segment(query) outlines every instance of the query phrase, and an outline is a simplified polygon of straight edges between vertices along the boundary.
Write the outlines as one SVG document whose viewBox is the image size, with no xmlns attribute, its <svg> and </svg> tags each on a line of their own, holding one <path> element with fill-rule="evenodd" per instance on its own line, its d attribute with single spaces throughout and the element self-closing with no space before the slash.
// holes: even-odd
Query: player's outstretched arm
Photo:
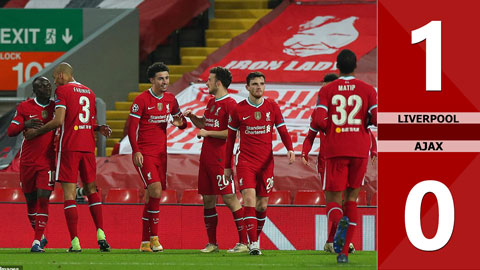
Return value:
<svg viewBox="0 0 480 270">
<path fill-rule="evenodd" d="M 187 122 L 185 117 L 180 113 L 176 115 L 173 115 L 173 121 L 172 119 L 171 124 L 179 128 L 180 129 L 185 129 L 187 126 Z"/>
<path fill-rule="evenodd" d="M 221 139 L 227 139 L 228 135 L 228 131 L 227 129 L 219 131 L 208 131 L 202 128 L 198 133 L 197 136 L 198 138 L 205 137 L 211 137 Z"/>
<path fill-rule="evenodd" d="M 64 123 L 65 115 L 65 108 L 63 107 L 57 107 L 55 110 L 55 117 L 47 123 L 41 127 L 37 129 L 30 129 L 25 132 L 25 139 L 29 140 L 33 138 L 44 134 L 59 127 Z"/>
<path fill-rule="evenodd" d="M 183 114 L 187 119 L 188 117 L 197 128 L 203 129 L 205 125 L 205 118 L 203 117 L 199 117 L 196 115 L 190 110 L 186 110 Z"/>
</svg>

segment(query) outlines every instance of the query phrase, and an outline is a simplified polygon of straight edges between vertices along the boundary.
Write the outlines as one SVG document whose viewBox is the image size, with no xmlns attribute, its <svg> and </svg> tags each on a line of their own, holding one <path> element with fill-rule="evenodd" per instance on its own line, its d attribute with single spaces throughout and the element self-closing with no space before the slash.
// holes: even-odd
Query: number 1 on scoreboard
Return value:
<svg viewBox="0 0 480 270">
<path fill-rule="evenodd" d="M 411 32 L 411 43 L 415 44 L 426 40 L 426 91 L 441 91 L 441 21 L 431 21 L 425 25 L 420 28 L 416 29 Z"/>
</svg>

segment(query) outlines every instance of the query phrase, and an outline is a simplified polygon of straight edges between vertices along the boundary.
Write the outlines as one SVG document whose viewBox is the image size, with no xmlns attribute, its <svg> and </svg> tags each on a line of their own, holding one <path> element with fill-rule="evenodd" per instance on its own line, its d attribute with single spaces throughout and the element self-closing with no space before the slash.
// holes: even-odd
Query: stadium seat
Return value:
<svg viewBox="0 0 480 270">
<path fill-rule="evenodd" d="M 185 189 L 182 196 L 181 201 L 182 204 L 203 204 L 203 200 L 201 195 L 199 194 L 197 189 Z"/>
<path fill-rule="evenodd" d="M 160 203 L 165 204 L 175 204 L 178 202 L 177 199 L 177 194 L 176 190 L 163 190 L 161 196 Z"/>
<path fill-rule="evenodd" d="M 297 205 L 326 205 L 326 202 L 324 192 L 320 190 L 298 190 L 294 199 L 294 204 Z"/>
<path fill-rule="evenodd" d="M 357 200 L 357 205 L 362 206 L 367 206 L 367 199 L 366 192 L 365 190 L 361 190 L 359 193 Z"/>
<path fill-rule="evenodd" d="M 269 198 L 268 204 L 271 205 L 287 204 L 291 204 L 291 200 L 290 191 L 286 190 L 284 191 L 272 191 L 272 192 Z"/>
<path fill-rule="evenodd" d="M 377 206 L 377 199 L 378 199 L 377 197 L 378 195 L 376 191 L 372 196 L 370 200 L 370 201 L 369 205 L 372 206 Z"/>
<path fill-rule="evenodd" d="M 22 191 L 21 188 L 0 188 L 0 201 L 3 202 L 24 202 L 26 201 Z"/>
<path fill-rule="evenodd" d="M 59 202 L 63 203 L 64 201 L 64 193 L 62 188 L 60 184 L 56 184 L 58 185 L 55 185 L 55 189 L 54 190 L 51 194 L 50 198 L 50 202 Z"/>
<path fill-rule="evenodd" d="M 241 193 L 237 192 L 236 195 L 238 199 L 240 202 L 240 204 L 243 204 L 243 197 Z M 218 195 L 217 198 L 217 204 L 225 204 L 221 195 Z"/>
<path fill-rule="evenodd" d="M 139 201 L 139 197 L 138 190 L 136 189 L 110 189 L 107 193 L 105 200 L 106 203 L 138 203 Z"/>
</svg>

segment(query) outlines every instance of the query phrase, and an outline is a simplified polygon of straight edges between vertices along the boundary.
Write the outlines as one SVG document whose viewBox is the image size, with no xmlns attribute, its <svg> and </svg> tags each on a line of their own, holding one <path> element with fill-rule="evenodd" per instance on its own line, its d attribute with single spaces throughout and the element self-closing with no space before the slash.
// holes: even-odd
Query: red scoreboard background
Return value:
<svg viewBox="0 0 480 270">
<path fill-rule="evenodd" d="M 379 201 L 378 214 L 379 220 L 378 269 L 480 269 L 480 260 L 476 259 L 480 237 L 477 232 L 479 217 L 479 202 L 477 192 L 480 188 L 480 91 L 477 80 L 480 61 L 478 23 L 480 2 L 476 1 L 390 0 L 378 0 L 378 32 L 379 166 Z"/>
</svg>

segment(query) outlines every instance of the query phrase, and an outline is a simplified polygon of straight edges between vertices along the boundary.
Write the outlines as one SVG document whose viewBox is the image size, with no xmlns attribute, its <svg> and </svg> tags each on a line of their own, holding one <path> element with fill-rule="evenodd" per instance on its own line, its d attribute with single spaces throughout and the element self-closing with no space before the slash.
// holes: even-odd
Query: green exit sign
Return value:
<svg viewBox="0 0 480 270">
<path fill-rule="evenodd" d="M 0 51 L 21 52 L 62 52 L 67 51 L 72 48 L 83 40 L 83 13 L 81 9 L 0 9 Z"/>
</svg>

